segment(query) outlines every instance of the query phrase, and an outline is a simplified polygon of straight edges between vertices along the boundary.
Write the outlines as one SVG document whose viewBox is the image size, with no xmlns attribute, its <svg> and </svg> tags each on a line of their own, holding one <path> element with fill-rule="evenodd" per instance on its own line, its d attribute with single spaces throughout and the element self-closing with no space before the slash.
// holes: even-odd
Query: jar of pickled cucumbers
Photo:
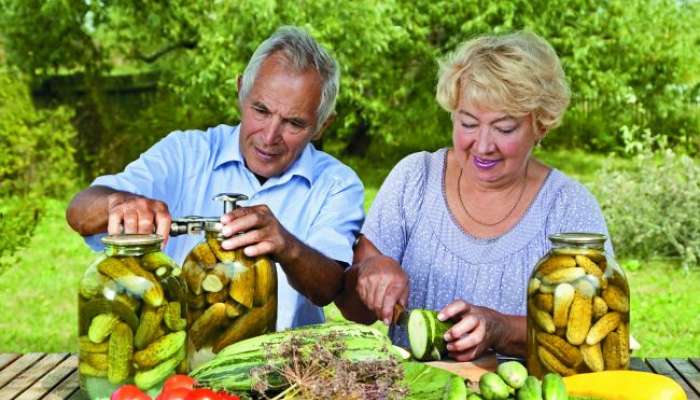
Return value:
<svg viewBox="0 0 700 400">
<path fill-rule="evenodd" d="M 605 235 L 590 233 L 561 233 L 548 237 L 554 246 L 536 265 L 529 279 L 527 301 L 527 364 L 530 374 L 540 377 L 547 372 L 554 372 L 564 376 L 587 372 L 628 368 L 630 359 L 629 346 L 629 287 L 624 273 L 612 257 L 604 249 Z"/>
<path fill-rule="evenodd" d="M 221 247 L 222 240 L 220 218 L 187 217 L 181 220 L 175 220 L 171 232 L 181 231 L 191 233 L 202 230 L 205 238 L 191 250 L 183 263 L 183 271 L 182 275 L 187 287 L 188 357 L 189 367 L 192 369 L 209 360 L 217 353 L 227 346 L 235 342 L 275 330 L 277 314 L 277 278 L 275 264 L 267 257 L 247 257 L 241 249 L 225 250 Z M 247 199 L 246 195 L 234 194 L 219 194 L 215 198 L 224 202 L 224 214 L 238 207 L 235 202 Z"/>
<path fill-rule="evenodd" d="M 180 276 L 182 271 L 177 264 L 160 250 L 163 237 L 153 234 L 125 234 L 107 236 L 102 239 L 106 250 L 86 270 L 80 282 L 78 307 L 79 319 L 79 359 L 78 364 L 81 388 L 91 399 L 106 398 L 121 385 L 134 382 L 140 389 L 157 391 L 163 380 L 176 371 L 186 372 L 186 336 L 185 302 L 186 288 Z"/>
</svg>

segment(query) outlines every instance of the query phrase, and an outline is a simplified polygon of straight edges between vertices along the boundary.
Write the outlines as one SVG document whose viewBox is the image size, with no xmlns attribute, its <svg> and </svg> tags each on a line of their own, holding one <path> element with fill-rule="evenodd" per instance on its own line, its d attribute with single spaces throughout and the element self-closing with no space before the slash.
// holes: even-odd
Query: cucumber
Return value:
<svg viewBox="0 0 700 400">
<path fill-rule="evenodd" d="M 409 315 L 407 328 L 409 343 L 412 355 L 417 359 L 426 361 L 435 360 L 440 360 L 447 351 L 443 335 L 452 325 L 451 323 L 439 321 L 437 317 L 437 312 L 429 310 L 415 309 Z"/>
<path fill-rule="evenodd" d="M 545 400 L 568 400 L 567 391 L 562 379 L 558 374 L 551 373 L 547 373 L 542 380 L 542 388 L 543 396 Z"/>
<path fill-rule="evenodd" d="M 521 388 L 525 383 L 526 379 L 528 376 L 528 371 L 522 364 L 517 361 L 507 361 L 499 365 L 496 372 L 508 385 L 516 389 Z"/>
<path fill-rule="evenodd" d="M 536 377 L 532 376 L 528 376 L 525 380 L 524 385 L 518 390 L 517 395 L 517 400 L 543 400 L 542 393 L 541 383 Z"/>
<path fill-rule="evenodd" d="M 413 357 L 419 360 L 427 359 L 432 347 L 432 334 L 429 319 L 419 310 L 415 310 L 410 313 L 407 326 L 410 349 Z"/>
</svg>

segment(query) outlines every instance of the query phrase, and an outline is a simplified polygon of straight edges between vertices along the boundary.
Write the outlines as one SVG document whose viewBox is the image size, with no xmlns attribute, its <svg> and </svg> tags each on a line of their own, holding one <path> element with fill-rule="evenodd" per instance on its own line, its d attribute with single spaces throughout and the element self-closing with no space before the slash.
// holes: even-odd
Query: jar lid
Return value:
<svg viewBox="0 0 700 400">
<path fill-rule="evenodd" d="M 549 235 L 549 239 L 555 244 L 566 244 L 589 245 L 602 245 L 608 237 L 602 234 L 597 233 L 575 232 L 569 232 L 567 233 L 561 233 Z"/>
<path fill-rule="evenodd" d="M 116 246 L 145 246 L 159 244 L 163 242 L 163 236 L 156 234 L 119 234 L 115 235 L 109 235 L 100 239 L 105 245 Z"/>
</svg>

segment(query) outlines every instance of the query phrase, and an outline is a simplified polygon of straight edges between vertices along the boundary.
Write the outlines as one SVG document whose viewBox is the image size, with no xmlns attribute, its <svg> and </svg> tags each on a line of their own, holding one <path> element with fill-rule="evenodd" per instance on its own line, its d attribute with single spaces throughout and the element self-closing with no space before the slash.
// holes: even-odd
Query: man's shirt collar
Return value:
<svg viewBox="0 0 700 400">
<path fill-rule="evenodd" d="M 270 178 L 271 180 L 281 184 L 290 180 L 292 176 L 299 176 L 307 180 L 311 186 L 314 181 L 314 173 L 313 171 L 315 147 L 310 143 L 305 146 L 300 155 L 292 164 L 289 169 L 279 176 Z M 220 148 L 214 163 L 214 170 L 225 164 L 232 162 L 239 163 L 246 169 L 243 156 L 240 149 L 240 124 L 231 129 L 229 133 L 225 134 L 223 138 L 223 142 Z M 251 174 L 253 171 L 248 170 Z"/>
</svg>

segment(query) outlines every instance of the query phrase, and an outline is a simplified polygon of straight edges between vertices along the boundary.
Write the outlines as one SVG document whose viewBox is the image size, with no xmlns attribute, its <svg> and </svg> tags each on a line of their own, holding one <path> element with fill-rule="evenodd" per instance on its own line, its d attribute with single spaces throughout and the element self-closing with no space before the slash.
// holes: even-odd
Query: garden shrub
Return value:
<svg viewBox="0 0 700 400">
<path fill-rule="evenodd" d="M 0 208 L 0 273 L 12 260 L 12 253 L 20 246 L 28 241 L 41 214 L 44 199 L 48 197 L 64 198 L 75 190 L 76 182 L 73 141 L 75 137 L 75 131 L 70 122 L 72 114 L 67 108 L 37 111 L 32 104 L 26 81 L 17 71 L 0 65 L 0 111 Z"/>
<path fill-rule="evenodd" d="M 622 170 L 606 163 L 597 179 L 594 187 L 607 220 L 617 253 L 623 257 L 637 257 L 641 258 L 660 257 L 679 258 L 685 268 L 698 265 L 700 258 L 700 167 L 697 160 L 669 147 L 667 138 L 663 135 L 653 135 L 647 130 L 624 127 L 622 132 L 626 153 L 632 156 L 632 168 Z"/>
</svg>

